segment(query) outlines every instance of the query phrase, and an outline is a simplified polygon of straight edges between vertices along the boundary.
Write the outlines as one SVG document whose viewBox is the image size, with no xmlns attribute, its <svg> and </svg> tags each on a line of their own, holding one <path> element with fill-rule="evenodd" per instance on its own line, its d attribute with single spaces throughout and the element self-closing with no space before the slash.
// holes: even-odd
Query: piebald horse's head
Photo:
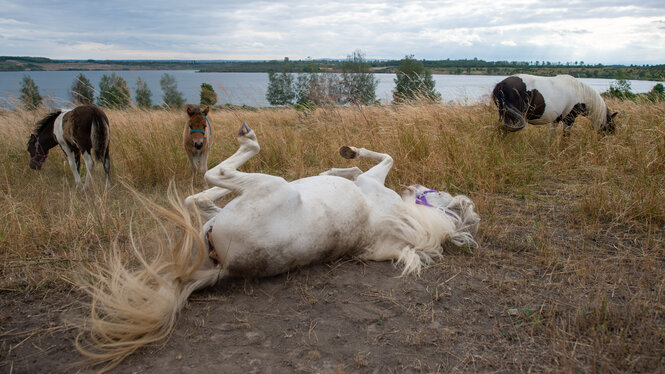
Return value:
<svg viewBox="0 0 665 374">
<path fill-rule="evenodd" d="M 606 111 L 606 117 L 603 125 L 601 126 L 600 130 L 604 131 L 608 133 L 613 133 L 615 130 L 615 126 L 614 119 L 618 113 L 618 112 L 611 113 L 611 112 L 608 107 Z"/>
<path fill-rule="evenodd" d="M 207 116 L 209 110 L 209 106 L 202 110 L 194 105 L 187 105 L 187 113 L 189 117 L 187 123 L 189 134 L 189 138 L 191 139 L 192 145 L 195 149 L 199 150 L 203 148 L 206 138 L 206 127 L 208 123 Z"/>
<path fill-rule="evenodd" d="M 30 138 L 27 145 L 27 149 L 30 155 L 30 161 L 29 165 L 31 169 L 40 170 L 46 159 L 48 154 L 48 149 L 42 146 L 38 138 L 35 134 L 31 134 Z"/>
</svg>

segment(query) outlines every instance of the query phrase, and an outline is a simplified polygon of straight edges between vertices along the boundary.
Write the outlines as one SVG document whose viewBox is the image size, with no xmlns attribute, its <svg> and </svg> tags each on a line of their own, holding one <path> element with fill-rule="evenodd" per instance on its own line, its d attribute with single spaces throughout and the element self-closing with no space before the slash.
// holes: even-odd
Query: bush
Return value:
<svg viewBox="0 0 665 374">
<path fill-rule="evenodd" d="M 160 85 L 163 92 L 163 104 L 171 108 L 181 108 L 185 101 L 182 93 L 178 91 L 177 87 L 177 83 L 175 79 L 172 75 L 166 73 L 162 75 L 160 81 Z"/>
<path fill-rule="evenodd" d="M 286 71 L 279 73 L 272 71 L 268 73 L 269 80 L 269 84 L 266 95 L 266 100 L 272 105 L 289 105 L 294 103 L 296 96 L 293 86 L 293 77 Z"/>
<path fill-rule="evenodd" d="M 209 106 L 213 106 L 217 103 L 218 97 L 211 84 L 206 83 L 202 83 L 201 85 L 200 102 L 200 106 L 203 107 Z"/>
<path fill-rule="evenodd" d="M 80 73 L 74 80 L 71 87 L 70 92 L 70 96 L 73 103 L 80 104 L 94 104 L 94 89 L 90 81 L 84 74 Z"/>
<path fill-rule="evenodd" d="M 345 101 L 366 105 L 372 104 L 376 102 L 376 89 L 378 81 L 370 70 L 370 66 L 366 61 L 364 55 L 360 50 L 356 50 L 353 54 L 348 56 L 347 60 L 342 64 L 342 84 L 344 88 Z"/>
<path fill-rule="evenodd" d="M 28 110 L 35 110 L 41 105 L 42 101 L 42 97 L 39 93 L 38 88 L 33 79 L 29 75 L 24 75 L 21 83 L 21 87 L 20 92 L 21 92 L 20 99 L 24 106 Z"/>
<path fill-rule="evenodd" d="M 97 101 L 98 105 L 109 108 L 122 109 L 128 108 L 130 105 L 130 93 L 125 80 L 112 72 L 110 76 L 105 74 L 103 75 L 99 85 L 100 89 Z"/>
<path fill-rule="evenodd" d="M 422 99 L 433 101 L 440 101 L 441 95 L 434 89 L 435 83 L 432 78 L 431 72 L 425 68 L 422 62 L 414 59 L 412 54 L 402 59 L 396 73 L 397 76 L 394 81 L 396 85 L 393 95 L 393 102 L 398 103 L 409 101 L 414 101 Z"/>
<path fill-rule="evenodd" d="M 136 102 L 139 108 L 148 108 L 152 107 L 152 93 L 147 84 L 140 76 L 137 80 L 137 85 L 135 93 Z"/>
</svg>

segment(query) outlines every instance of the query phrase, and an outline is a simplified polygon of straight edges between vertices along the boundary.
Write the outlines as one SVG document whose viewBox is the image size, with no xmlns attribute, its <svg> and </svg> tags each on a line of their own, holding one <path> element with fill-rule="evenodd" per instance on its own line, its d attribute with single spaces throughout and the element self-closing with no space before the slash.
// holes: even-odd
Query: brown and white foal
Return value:
<svg viewBox="0 0 665 374">
<path fill-rule="evenodd" d="M 202 110 L 198 107 L 191 105 L 187 105 L 186 110 L 189 117 L 183 132 L 183 142 L 185 150 L 190 162 L 194 178 L 198 170 L 203 176 L 207 170 L 207 159 L 210 146 L 212 139 L 207 138 L 212 135 L 212 130 L 207 117 L 209 110 L 209 106 Z"/>
<path fill-rule="evenodd" d="M 40 170 L 47 157 L 49 150 L 59 144 L 66 155 L 78 188 L 81 184 L 80 171 L 80 156 L 82 155 L 86 165 L 86 177 L 84 188 L 89 184 L 94 163 L 92 158 L 93 152 L 96 159 L 103 163 L 106 176 L 106 186 L 110 187 L 110 161 L 109 152 L 110 130 L 108 118 L 99 107 L 92 105 L 81 105 L 72 110 L 56 111 L 49 114 L 37 123 L 34 133 L 30 135 L 27 149 L 31 157 L 29 166 L 33 169 Z"/>
</svg>

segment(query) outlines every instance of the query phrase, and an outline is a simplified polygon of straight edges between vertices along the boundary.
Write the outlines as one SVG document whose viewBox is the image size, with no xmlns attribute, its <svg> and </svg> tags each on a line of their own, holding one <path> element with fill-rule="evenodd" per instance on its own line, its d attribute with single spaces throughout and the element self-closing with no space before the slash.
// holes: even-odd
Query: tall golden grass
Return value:
<svg viewBox="0 0 665 374">
<path fill-rule="evenodd" d="M 586 119 L 578 120 L 569 138 L 552 137 L 547 129 L 530 126 L 524 131 L 504 136 L 496 130 L 497 116 L 495 109 L 485 105 L 414 104 L 397 106 L 351 108 L 331 107 L 302 111 L 292 109 L 234 110 L 214 110 L 209 117 L 214 126 L 215 140 L 209 161 L 210 167 L 233 153 L 237 146 L 234 135 L 244 120 L 256 131 L 262 146 L 262 152 L 245 166 L 243 170 L 281 175 L 288 180 L 317 174 L 332 167 L 351 166 L 350 162 L 337 157 L 337 147 L 347 144 L 388 153 L 397 161 L 387 181 L 388 186 L 397 190 L 416 182 L 436 189 L 467 194 L 476 202 L 481 215 L 491 213 L 495 194 L 528 195 L 553 185 L 574 189 L 576 200 L 561 203 L 574 205 L 582 222 L 643 226 L 647 231 L 665 223 L 665 103 L 616 102 L 609 105 L 621 113 L 617 134 L 604 136 L 594 132 Z M 72 176 L 63 154 L 56 147 L 51 151 L 43 169 L 39 172 L 28 169 L 27 139 L 36 121 L 47 112 L 17 110 L 0 112 L 0 204 L 3 208 L 0 221 L 1 288 L 17 289 L 55 284 L 79 263 L 90 260 L 114 241 L 129 241 L 130 224 L 137 233 L 151 232 L 150 215 L 136 206 L 136 201 L 119 180 L 159 203 L 164 201 L 169 180 L 174 179 L 182 195 L 202 187 L 200 182 L 192 183 L 186 157 L 180 141 L 186 113 L 179 111 L 129 109 L 106 111 L 111 125 L 111 151 L 113 188 L 102 190 L 101 167 L 95 170 L 96 191 L 78 191 L 74 189 Z M 501 229 L 500 222 L 490 221 L 483 224 L 481 232 L 488 235 Z M 360 167 L 365 169 L 371 165 L 361 163 Z"/>
</svg>

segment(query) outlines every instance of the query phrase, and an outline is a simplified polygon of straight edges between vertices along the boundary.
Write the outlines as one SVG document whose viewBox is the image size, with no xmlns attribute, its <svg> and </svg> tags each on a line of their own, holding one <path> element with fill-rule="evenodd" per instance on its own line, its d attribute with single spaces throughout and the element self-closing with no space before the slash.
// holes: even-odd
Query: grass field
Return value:
<svg viewBox="0 0 665 374">
<path fill-rule="evenodd" d="M 242 169 L 279 175 L 289 180 L 317 174 L 332 167 L 358 166 L 366 170 L 370 163 L 342 160 L 337 154 L 338 147 L 347 144 L 390 154 L 396 162 L 386 184 L 397 191 L 416 182 L 434 189 L 469 195 L 482 218 L 478 240 L 481 248 L 472 253 L 448 248 L 449 262 L 473 281 L 449 283 L 471 295 L 481 297 L 500 318 L 495 320 L 497 345 L 487 345 L 467 335 L 468 348 L 487 352 L 493 364 L 460 359 L 453 368 L 463 371 L 660 371 L 665 363 L 665 103 L 608 102 L 610 108 L 619 112 L 617 133 L 605 137 L 596 133 L 586 119 L 578 119 L 569 138 L 551 137 L 547 128 L 529 126 L 526 130 L 503 137 L 495 128 L 499 116 L 491 106 L 415 105 L 356 108 L 321 108 L 310 111 L 282 109 L 212 111 L 209 117 L 215 129 L 214 144 L 209 163 L 210 167 L 235 152 L 237 129 L 244 120 L 256 131 L 263 150 Z M 54 147 L 41 171 L 29 170 L 26 143 L 33 124 L 47 112 L 0 111 L 0 295 L 6 300 L 44 300 L 73 290 L 82 266 L 99 260 L 113 242 L 128 250 L 131 238 L 146 246 L 160 233 L 153 218 L 127 187 L 160 204 L 165 204 L 167 186 L 173 178 L 182 196 L 202 188 L 200 180 L 193 183 L 181 139 L 186 113 L 178 111 L 106 110 L 111 124 L 112 189 L 103 191 L 102 167 L 95 169 L 96 188 L 77 192 L 63 153 Z M 21 341 L 20 317 L 0 315 L 1 365 L 21 361 L 13 347 Z M 371 371 L 372 365 L 359 356 L 355 371 Z M 423 372 L 435 371 L 431 364 Z"/>
</svg>

